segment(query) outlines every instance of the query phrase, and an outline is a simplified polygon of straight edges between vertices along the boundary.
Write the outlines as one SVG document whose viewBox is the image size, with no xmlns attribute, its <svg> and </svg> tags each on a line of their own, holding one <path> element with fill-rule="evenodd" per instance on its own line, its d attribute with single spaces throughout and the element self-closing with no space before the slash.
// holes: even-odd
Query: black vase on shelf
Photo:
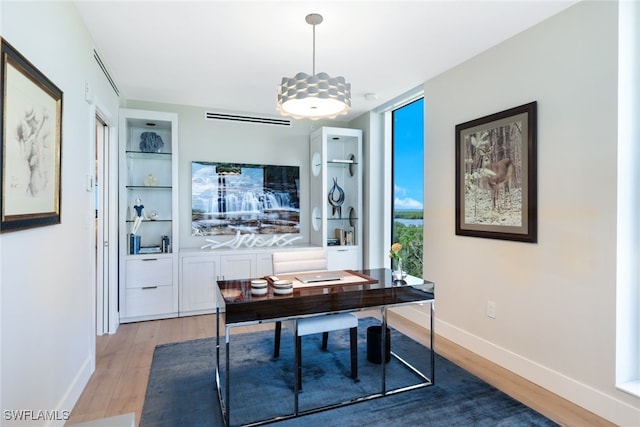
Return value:
<svg viewBox="0 0 640 427">
<path fill-rule="evenodd" d="M 341 207 L 344 202 L 345 198 L 345 194 L 343 189 L 338 185 L 336 176 L 333 179 L 333 185 L 330 190 L 328 194 L 328 201 L 330 205 L 331 203 L 332 209 L 332 215 L 336 216 L 337 213 L 338 218 L 341 218 Z M 336 192 L 338 193 L 336 199 Z"/>
</svg>

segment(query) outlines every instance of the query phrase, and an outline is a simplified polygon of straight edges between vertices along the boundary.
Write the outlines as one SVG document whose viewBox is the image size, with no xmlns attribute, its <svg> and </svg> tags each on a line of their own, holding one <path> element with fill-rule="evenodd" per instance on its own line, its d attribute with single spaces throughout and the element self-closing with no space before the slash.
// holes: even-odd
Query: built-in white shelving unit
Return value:
<svg viewBox="0 0 640 427">
<path fill-rule="evenodd" d="M 333 270 L 344 269 L 362 269 L 362 131 L 358 129 L 322 127 L 312 132 L 310 139 L 310 167 L 311 171 L 310 182 L 311 220 L 310 243 L 327 249 L 329 260 L 329 268 Z"/>
<path fill-rule="evenodd" d="M 120 111 L 119 138 L 119 252 L 120 322 L 125 322 L 178 316 L 178 212 L 178 128 L 177 114 L 161 112 L 124 109 Z M 139 212 L 133 206 L 143 206 Z M 139 215 L 141 221 L 135 221 Z"/>
</svg>

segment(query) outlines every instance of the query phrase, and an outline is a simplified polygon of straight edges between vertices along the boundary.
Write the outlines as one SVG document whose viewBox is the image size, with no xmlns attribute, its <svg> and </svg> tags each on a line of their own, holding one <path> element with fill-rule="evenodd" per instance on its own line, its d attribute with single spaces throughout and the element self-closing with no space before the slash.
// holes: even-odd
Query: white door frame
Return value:
<svg viewBox="0 0 640 427">
<path fill-rule="evenodd" d="M 99 184 L 97 188 L 98 212 L 96 224 L 96 263 L 95 267 L 96 315 L 96 335 L 114 334 L 119 324 L 118 309 L 118 265 L 117 248 L 118 244 L 117 221 L 117 152 L 117 129 L 107 115 L 100 108 L 96 107 L 94 117 L 95 141 L 95 157 L 96 164 L 93 181 Z"/>
</svg>

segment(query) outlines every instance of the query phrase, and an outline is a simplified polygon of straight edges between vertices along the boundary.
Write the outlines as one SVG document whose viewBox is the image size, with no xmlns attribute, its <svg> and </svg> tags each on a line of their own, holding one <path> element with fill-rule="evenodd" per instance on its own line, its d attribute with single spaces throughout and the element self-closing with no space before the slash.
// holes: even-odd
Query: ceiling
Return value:
<svg viewBox="0 0 640 427">
<path fill-rule="evenodd" d="M 343 75 L 352 86 L 352 109 L 340 120 L 351 120 L 404 94 L 426 81 L 574 4 L 577 0 L 491 1 L 443 1 L 436 1 L 177 1 L 75 1 L 76 5 L 94 40 L 96 49 L 124 98 L 156 102 L 206 107 L 206 109 L 278 117 L 275 106 L 277 86 L 283 77 L 292 77 L 299 72 L 312 73 L 313 27 L 305 22 L 305 16 L 313 12 L 323 14 L 324 22 L 316 27 L 316 72 L 324 71 L 333 77 Z M 375 94 L 374 99 L 366 99 L 365 94 Z"/>
</svg>

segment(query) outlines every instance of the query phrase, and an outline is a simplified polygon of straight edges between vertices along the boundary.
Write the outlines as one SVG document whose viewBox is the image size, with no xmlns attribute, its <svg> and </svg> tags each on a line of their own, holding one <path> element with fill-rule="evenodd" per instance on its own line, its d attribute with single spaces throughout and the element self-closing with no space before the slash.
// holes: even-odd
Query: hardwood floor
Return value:
<svg viewBox="0 0 640 427">
<path fill-rule="evenodd" d="M 96 369 L 72 412 L 66 426 L 134 411 L 137 425 L 140 420 L 154 350 L 156 345 L 215 336 L 215 315 L 203 315 L 170 319 L 124 324 L 120 325 L 116 334 L 96 337 Z M 615 425 L 578 406 L 472 353 L 441 337 L 436 335 L 435 346 L 437 352 L 448 359 L 563 426 L 613 426 Z M 390 313 L 388 317 L 389 324 L 417 341 L 426 344 L 426 331 L 412 323 Z M 255 331 L 274 327 L 269 324 L 234 329 L 234 333 Z M 360 315 L 376 316 L 377 312 L 361 312 Z"/>
</svg>

